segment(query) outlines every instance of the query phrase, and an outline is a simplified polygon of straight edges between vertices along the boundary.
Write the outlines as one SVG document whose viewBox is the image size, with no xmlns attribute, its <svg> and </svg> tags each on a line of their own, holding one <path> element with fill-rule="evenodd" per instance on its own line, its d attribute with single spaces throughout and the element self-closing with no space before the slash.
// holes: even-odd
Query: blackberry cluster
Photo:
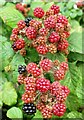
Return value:
<svg viewBox="0 0 84 120">
<path fill-rule="evenodd" d="M 27 15 L 30 10 L 30 4 L 26 4 L 18 3 L 16 5 L 16 9 L 20 11 L 26 18 L 27 16 Z"/>
<path fill-rule="evenodd" d="M 36 113 L 36 106 L 32 103 L 27 103 L 29 104 L 24 104 L 22 110 L 23 108 L 23 110 L 26 114 L 31 115 L 35 113 Z"/>
<path fill-rule="evenodd" d="M 62 86 L 59 82 L 59 80 L 63 80 L 68 69 L 68 65 L 67 62 L 58 62 L 58 60 L 52 61 L 51 60 L 47 58 L 43 58 L 38 64 L 32 62 L 25 66 L 20 65 L 19 68 L 19 72 L 18 81 L 20 84 L 24 84 L 24 87 L 25 91 L 23 95 L 22 94 L 22 99 L 24 102 L 23 111 L 28 114 L 32 114 L 36 112 L 36 108 L 42 112 L 43 118 L 51 118 L 53 114 L 57 116 L 63 116 L 66 110 L 65 102 L 70 91 L 67 86 Z M 49 72 L 50 71 L 52 72 L 54 76 L 54 80 L 56 80 L 52 83 L 50 83 L 50 80 L 46 78 L 45 79 L 45 74 Z M 27 72 L 26 76 L 24 76 L 25 69 Z M 34 103 L 36 106 L 35 108 Z M 33 107 L 34 105 L 34 108 Z"/>
<path fill-rule="evenodd" d="M 21 20 L 19 21 L 17 25 L 18 27 L 13 29 L 12 34 L 10 38 L 10 40 L 14 42 L 14 40 L 17 46 L 17 41 L 21 35 L 23 39 L 25 36 L 28 40 L 30 44 L 30 46 L 34 47 L 38 53 L 44 55 L 48 53 L 49 52 L 53 54 L 59 51 L 65 54 L 67 54 L 69 53 L 68 50 L 69 43 L 68 43 L 67 39 L 70 35 L 70 25 L 67 18 L 61 14 L 60 15 L 60 10 L 59 6 L 55 5 L 53 5 L 49 8 L 50 9 L 45 12 L 44 11 L 41 7 L 38 7 L 34 9 L 33 13 L 35 17 L 39 18 L 39 20 L 35 19 L 34 19 L 31 17 L 26 18 L 26 20 L 25 21 Z M 21 46 L 21 50 L 24 47 L 28 48 L 27 47 L 29 46 L 23 45 L 25 46 Z M 18 49 L 18 47 L 16 51 L 20 50 Z M 13 49 L 15 50 L 14 46 Z M 21 55 L 21 52 L 20 53 Z"/>
<path fill-rule="evenodd" d="M 20 65 L 19 64 L 18 69 L 19 74 L 24 74 L 26 71 L 26 66 L 24 65 Z"/>
</svg>

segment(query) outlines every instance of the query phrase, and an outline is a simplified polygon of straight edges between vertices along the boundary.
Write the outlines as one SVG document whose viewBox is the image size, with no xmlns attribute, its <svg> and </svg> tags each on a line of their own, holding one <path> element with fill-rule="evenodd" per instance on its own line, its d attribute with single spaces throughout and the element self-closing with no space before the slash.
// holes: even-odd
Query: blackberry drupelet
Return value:
<svg viewBox="0 0 84 120">
<path fill-rule="evenodd" d="M 24 104 L 22 110 L 23 108 L 24 113 L 29 114 L 27 115 L 31 115 L 35 113 L 36 113 L 36 106 L 32 103 L 27 103 L 29 104 Z"/>
<path fill-rule="evenodd" d="M 18 69 L 19 74 L 22 74 L 26 72 L 26 66 L 24 65 L 20 65 L 19 64 Z"/>
<path fill-rule="evenodd" d="M 31 17 L 29 17 L 25 19 L 26 26 L 29 27 L 29 22 L 34 18 Z"/>
</svg>

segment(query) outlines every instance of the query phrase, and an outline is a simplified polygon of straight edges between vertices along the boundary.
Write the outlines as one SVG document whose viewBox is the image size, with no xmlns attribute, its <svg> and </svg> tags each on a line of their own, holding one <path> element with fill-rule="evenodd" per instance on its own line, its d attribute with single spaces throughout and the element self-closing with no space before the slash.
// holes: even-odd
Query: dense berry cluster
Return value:
<svg viewBox="0 0 84 120">
<path fill-rule="evenodd" d="M 34 47 L 39 54 L 43 54 L 43 55 L 48 53 L 49 52 L 53 54 L 59 51 L 64 53 L 67 54 L 68 54 L 68 48 L 69 44 L 67 40 L 67 39 L 70 35 L 70 25 L 67 18 L 58 12 L 60 12 L 60 10 L 59 6 L 55 5 L 52 5 L 49 10 L 48 9 L 45 13 L 44 10 L 40 7 L 35 8 L 33 13 L 35 17 L 39 18 L 39 20 L 35 19 L 34 19 L 31 17 L 26 18 L 26 19 L 24 22 L 23 20 L 19 21 L 17 25 L 18 27 L 13 29 L 12 34 L 10 38 L 14 43 L 13 45 L 13 49 L 16 51 L 21 50 L 16 47 L 17 46 L 17 42 L 16 42 L 19 38 L 19 34 L 21 38 L 21 35 L 23 40 L 26 38 L 27 38 L 30 44 L 30 46 Z M 25 47 L 27 48 L 26 45 Z M 23 48 L 22 46 L 21 49 Z M 18 7 L 18 4 L 17 5 Z"/>
<path fill-rule="evenodd" d="M 66 107 L 65 102 L 70 91 L 67 86 L 62 86 L 59 82 L 59 80 L 63 80 L 66 72 L 68 70 L 68 66 L 67 62 L 58 62 L 58 60 L 52 61 L 50 59 L 46 58 L 44 58 L 37 64 L 32 62 L 27 65 L 28 66 L 20 65 L 18 68 L 19 75 L 18 77 L 18 81 L 20 84 L 24 84 L 25 93 L 22 96 L 22 100 L 24 101 L 23 110 L 25 113 L 30 114 L 34 114 L 36 112 L 36 108 L 42 112 L 43 118 L 51 118 L 53 114 L 57 116 L 61 116 L 64 115 L 65 111 L 66 111 Z M 45 73 L 46 75 L 49 71 L 50 72 L 54 75 L 55 81 L 52 83 L 50 83 L 50 80 L 45 77 Z M 23 73 L 26 72 L 26 74 Z"/>
<path fill-rule="evenodd" d="M 28 4 L 17 3 L 16 6 L 17 11 L 18 10 L 26 17 L 28 13 L 30 10 L 30 4 L 26 5 Z"/>
</svg>

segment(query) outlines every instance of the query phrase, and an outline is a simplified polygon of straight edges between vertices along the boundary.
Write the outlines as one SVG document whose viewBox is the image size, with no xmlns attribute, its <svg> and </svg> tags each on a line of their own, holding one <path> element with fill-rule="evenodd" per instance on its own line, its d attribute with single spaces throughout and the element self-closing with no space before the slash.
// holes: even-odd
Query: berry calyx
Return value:
<svg viewBox="0 0 84 120">
<path fill-rule="evenodd" d="M 37 7 L 36 9 L 35 7 L 33 14 L 34 12 L 34 16 L 38 18 L 42 18 L 44 15 L 44 11 L 41 7 Z"/>
<path fill-rule="evenodd" d="M 44 78 L 38 78 L 36 81 L 36 86 L 37 90 L 39 90 L 41 92 L 47 92 L 49 90 L 50 86 L 50 81 Z"/>
</svg>

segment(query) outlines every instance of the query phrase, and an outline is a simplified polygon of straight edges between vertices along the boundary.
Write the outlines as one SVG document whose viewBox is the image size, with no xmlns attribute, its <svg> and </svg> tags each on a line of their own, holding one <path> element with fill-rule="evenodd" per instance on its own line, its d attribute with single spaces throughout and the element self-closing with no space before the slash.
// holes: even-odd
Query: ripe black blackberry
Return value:
<svg viewBox="0 0 84 120">
<path fill-rule="evenodd" d="M 24 104 L 22 110 L 23 108 L 24 113 L 29 114 L 27 115 L 31 115 L 35 113 L 36 113 L 36 106 L 32 103 L 27 103 L 29 104 Z"/>
<path fill-rule="evenodd" d="M 19 64 L 18 69 L 19 74 L 24 74 L 26 71 L 26 66 L 24 65 L 20 65 Z"/>
<path fill-rule="evenodd" d="M 31 5 L 29 4 L 27 4 L 27 6 L 29 9 Z"/>
<path fill-rule="evenodd" d="M 32 17 L 29 17 L 25 19 L 26 26 L 29 27 L 29 23 L 32 19 Z"/>
</svg>

